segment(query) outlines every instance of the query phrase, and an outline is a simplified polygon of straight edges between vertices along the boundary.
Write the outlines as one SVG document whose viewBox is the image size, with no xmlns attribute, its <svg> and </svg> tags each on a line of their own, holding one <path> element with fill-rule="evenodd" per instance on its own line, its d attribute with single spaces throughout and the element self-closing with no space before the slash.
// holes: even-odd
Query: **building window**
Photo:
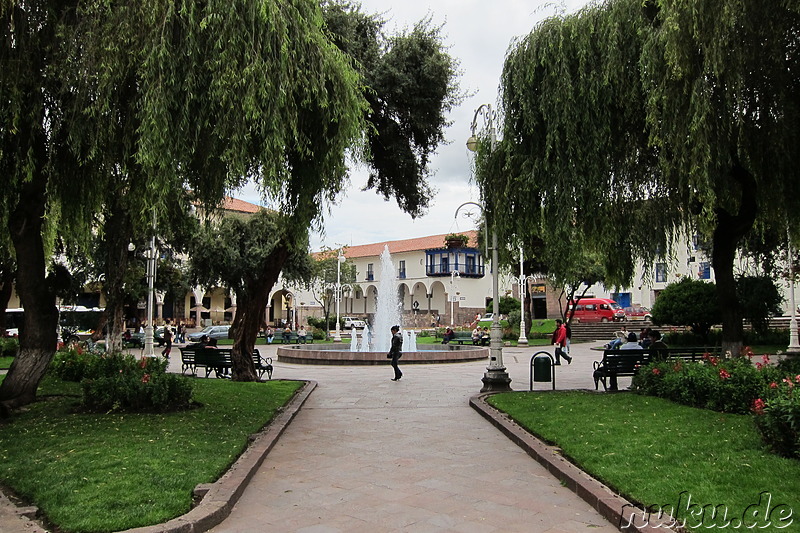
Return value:
<svg viewBox="0 0 800 533">
<path fill-rule="evenodd" d="M 655 281 L 658 282 L 663 282 L 661 283 L 667 282 L 667 272 L 666 263 L 656 263 L 655 274 Z"/>
<path fill-rule="evenodd" d="M 698 274 L 698 278 L 703 279 L 711 279 L 711 270 L 709 262 L 700 262 L 699 267 Z"/>
<path fill-rule="evenodd" d="M 477 274 L 476 259 L 474 255 L 465 255 L 465 273 L 470 274 Z"/>
<path fill-rule="evenodd" d="M 405 279 L 406 277 L 406 264 L 405 260 L 400 260 L 399 263 L 398 273 L 398 277 L 401 279 Z"/>
<path fill-rule="evenodd" d="M 367 269 L 366 280 L 369 281 L 373 281 L 374 279 L 374 275 L 373 266 L 372 262 L 367 265 Z"/>
<path fill-rule="evenodd" d="M 441 259 L 440 268 L 440 272 L 446 274 L 450 274 L 449 257 L 445 256 L 442 256 Z"/>
</svg>

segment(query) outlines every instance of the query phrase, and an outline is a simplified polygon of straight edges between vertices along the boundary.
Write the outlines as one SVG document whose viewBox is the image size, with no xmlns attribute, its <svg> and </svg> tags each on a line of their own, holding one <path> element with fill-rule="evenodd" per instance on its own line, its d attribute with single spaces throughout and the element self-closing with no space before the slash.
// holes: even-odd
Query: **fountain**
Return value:
<svg viewBox="0 0 800 533">
<path fill-rule="evenodd" d="M 486 359 L 489 353 L 488 348 L 469 345 L 417 345 L 416 331 L 404 331 L 402 321 L 402 303 L 398 295 L 396 272 L 387 245 L 380 257 L 381 263 L 376 302 L 376 310 L 372 330 L 368 324 L 360 333 L 355 327 L 351 331 L 351 338 L 349 346 L 340 344 L 328 345 L 299 345 L 279 346 L 277 352 L 278 360 L 294 363 L 329 364 L 384 364 L 391 344 L 391 326 L 400 325 L 404 340 L 402 363 L 436 363 Z"/>
</svg>

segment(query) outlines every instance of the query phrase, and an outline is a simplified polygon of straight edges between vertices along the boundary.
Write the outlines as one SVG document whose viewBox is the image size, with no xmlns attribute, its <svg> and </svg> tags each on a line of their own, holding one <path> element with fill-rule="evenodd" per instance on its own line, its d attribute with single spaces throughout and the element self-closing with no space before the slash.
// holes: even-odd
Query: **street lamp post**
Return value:
<svg viewBox="0 0 800 533">
<path fill-rule="evenodd" d="M 156 260 L 157 255 L 155 234 L 156 228 L 156 214 L 154 209 L 152 227 L 153 233 L 151 237 L 150 248 L 147 253 L 147 268 L 146 270 L 148 282 L 148 290 L 146 316 L 147 324 L 145 329 L 144 348 L 143 352 L 145 357 L 155 357 L 154 350 L 154 334 L 153 317 L 154 295 L 154 287 L 157 267 Z"/>
<path fill-rule="evenodd" d="M 336 312 L 336 325 L 334 339 L 335 342 L 341 342 L 340 322 L 339 318 L 341 294 L 341 264 L 345 262 L 346 259 L 340 248 L 337 258 L 337 280 L 335 296 Z"/>
<path fill-rule="evenodd" d="M 519 248 L 520 254 L 520 275 L 518 279 L 519 281 L 519 292 L 521 304 L 520 333 L 518 341 L 518 345 L 527 345 L 528 343 L 525 327 L 525 302 L 526 286 L 527 279 L 524 273 L 523 266 L 524 260 L 522 244 Z"/>
<path fill-rule="evenodd" d="M 790 301 L 791 311 L 790 316 L 791 316 L 789 329 L 790 331 L 790 338 L 789 345 L 786 353 L 795 356 L 800 356 L 800 343 L 798 340 L 798 325 L 796 316 L 797 312 L 795 297 L 794 267 L 793 254 L 790 237 L 787 241 L 787 251 L 789 267 Z"/>
<path fill-rule="evenodd" d="M 451 272 L 450 291 L 450 320 L 451 328 L 455 327 L 454 312 L 454 303 L 457 298 L 458 293 L 457 292 L 455 282 L 455 278 L 460 278 L 459 272 L 455 270 Z"/>
</svg>

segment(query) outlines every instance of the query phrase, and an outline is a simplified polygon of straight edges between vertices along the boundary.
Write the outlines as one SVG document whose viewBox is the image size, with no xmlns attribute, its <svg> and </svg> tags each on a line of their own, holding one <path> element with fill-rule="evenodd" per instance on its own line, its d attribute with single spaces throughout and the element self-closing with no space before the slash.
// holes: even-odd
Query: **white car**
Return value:
<svg viewBox="0 0 800 533">
<path fill-rule="evenodd" d="M 358 329 L 362 329 L 366 327 L 366 323 L 364 320 L 354 317 L 349 317 L 345 316 L 347 317 L 342 317 L 345 329 L 351 329 L 355 328 Z"/>
</svg>

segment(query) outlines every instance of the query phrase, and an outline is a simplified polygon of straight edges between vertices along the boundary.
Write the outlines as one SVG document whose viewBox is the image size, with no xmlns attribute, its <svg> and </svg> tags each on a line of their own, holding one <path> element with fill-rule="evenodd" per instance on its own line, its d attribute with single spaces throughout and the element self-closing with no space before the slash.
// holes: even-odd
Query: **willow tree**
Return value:
<svg viewBox="0 0 800 533">
<path fill-rule="evenodd" d="M 511 47 L 505 63 L 502 78 L 503 141 L 493 153 L 482 153 L 477 176 L 487 197 L 503 198 L 503 202 L 488 203 L 503 235 L 537 233 L 545 239 L 549 257 L 568 260 L 575 235 L 591 249 L 604 251 L 607 271 L 617 282 L 630 282 L 637 259 L 649 263 L 694 232 L 711 237 L 713 265 L 723 309 L 723 345 L 736 354 L 741 345 L 742 323 L 736 295 L 732 264 L 741 239 L 770 224 L 799 229 L 790 214 L 800 207 L 797 140 L 798 98 L 799 1 L 788 0 L 764 4 L 734 0 L 699 0 L 693 3 L 674 0 L 609 0 L 564 17 L 548 19 Z"/>
<path fill-rule="evenodd" d="M 349 59 L 327 38 L 319 4 L 310 0 L 251 0 L 218 2 L 135 0 L 111 3 L 100 1 L 0 0 L 0 31 L 4 44 L 0 54 L 0 169 L 6 185 L 0 193 L 1 215 L 10 232 L 17 262 L 17 289 L 25 309 L 25 329 L 19 353 L 0 389 L 0 401 L 5 410 L 33 401 L 37 386 L 55 350 L 56 295 L 46 269 L 56 233 L 69 240 L 88 238 L 107 191 L 123 177 L 136 173 L 131 213 L 143 225 L 165 209 L 177 182 L 190 188 L 204 203 L 215 204 L 225 191 L 251 177 L 299 217 L 314 210 L 314 205 L 340 188 L 345 176 L 344 153 L 362 138 L 365 103 L 360 91 L 361 82 Z"/>
</svg>

